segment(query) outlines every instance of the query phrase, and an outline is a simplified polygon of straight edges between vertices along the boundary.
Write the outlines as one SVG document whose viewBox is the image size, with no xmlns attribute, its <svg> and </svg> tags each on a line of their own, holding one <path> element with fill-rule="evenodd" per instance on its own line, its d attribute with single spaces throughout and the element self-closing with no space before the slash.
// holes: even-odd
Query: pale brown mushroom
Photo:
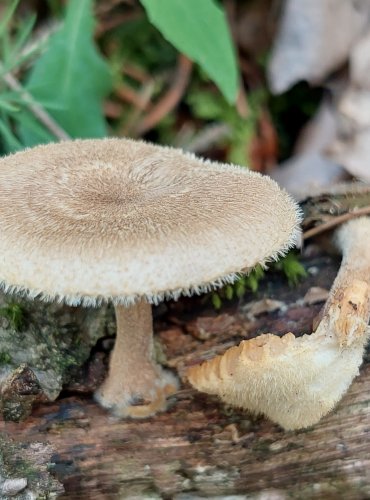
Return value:
<svg viewBox="0 0 370 500">
<path fill-rule="evenodd" d="M 0 159 L 0 277 L 6 291 L 24 292 L 31 297 L 61 301 L 74 305 L 96 306 L 105 301 L 112 301 L 115 306 L 117 321 L 117 339 L 111 359 L 108 377 L 97 393 L 98 402 L 121 416 L 145 417 L 165 408 L 167 396 L 176 390 L 177 384 L 175 376 L 162 369 L 153 359 L 152 321 L 151 306 L 164 299 L 199 293 L 234 281 L 239 274 L 284 252 L 295 243 L 299 234 L 299 214 L 295 203 L 270 179 L 240 167 L 204 161 L 182 151 L 126 139 L 107 139 L 103 140 L 80 140 L 37 147 Z"/>
<path fill-rule="evenodd" d="M 233 347 L 220 356 L 188 369 L 188 378 L 192 385 L 201 391 L 219 395 L 223 401 L 235 406 L 244 408 L 256 413 L 262 413 L 286 429 L 303 428 L 314 424 L 332 409 L 345 392 L 359 371 L 368 334 L 368 325 L 370 313 L 370 218 L 365 217 L 349 221 L 336 231 L 335 240 L 343 255 L 342 263 L 323 311 L 322 319 L 314 333 L 297 338 L 290 332 L 281 338 L 271 334 L 265 334 L 251 340 L 241 342 L 239 346 Z"/>
</svg>

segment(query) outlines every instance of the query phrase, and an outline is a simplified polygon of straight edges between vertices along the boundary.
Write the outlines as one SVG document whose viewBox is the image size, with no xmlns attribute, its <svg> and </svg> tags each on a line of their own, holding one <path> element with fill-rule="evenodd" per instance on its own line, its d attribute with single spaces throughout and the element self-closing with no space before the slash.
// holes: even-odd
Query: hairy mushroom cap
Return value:
<svg viewBox="0 0 370 500">
<path fill-rule="evenodd" d="M 341 266 L 323 310 L 323 317 L 314 333 L 296 338 L 291 332 L 281 337 L 271 334 L 264 334 L 250 340 L 242 341 L 239 346 L 232 347 L 223 354 L 201 364 L 189 368 L 187 375 L 190 382 L 198 390 L 220 396 L 222 400 L 235 406 L 244 408 L 256 413 L 263 413 L 286 429 L 299 429 L 315 424 L 334 407 L 359 372 L 365 345 L 369 336 L 370 296 L 370 261 L 368 255 L 370 244 L 370 218 L 366 217 L 347 222 L 335 232 L 336 243 L 343 254 Z"/>
<path fill-rule="evenodd" d="M 274 259 L 296 243 L 298 235 L 299 213 L 295 204 L 271 179 L 239 167 L 202 160 L 179 150 L 126 139 L 107 139 L 103 140 L 76 140 L 40 146 L 0 159 L 0 279 L 7 291 L 20 291 L 47 299 L 59 299 L 71 304 L 93 305 L 109 299 L 117 303 L 132 304 L 140 297 L 155 303 L 164 298 L 204 291 L 235 279 L 237 275 L 270 258 Z"/>
<path fill-rule="evenodd" d="M 314 424 L 332 409 L 348 388 L 354 377 L 358 374 L 363 355 L 365 336 L 363 341 L 357 341 L 343 350 L 338 344 L 333 326 L 327 331 L 322 325 L 318 332 L 297 338 L 292 333 L 288 333 L 281 338 L 271 334 L 265 334 L 249 341 L 242 341 L 240 345 L 229 349 L 223 355 L 188 370 L 188 378 L 192 385 L 200 391 L 219 396 L 225 402 L 237 407 L 241 407 L 258 414 L 264 414 L 287 430 L 303 428 Z M 369 296 L 369 287 L 366 294 Z"/>
</svg>

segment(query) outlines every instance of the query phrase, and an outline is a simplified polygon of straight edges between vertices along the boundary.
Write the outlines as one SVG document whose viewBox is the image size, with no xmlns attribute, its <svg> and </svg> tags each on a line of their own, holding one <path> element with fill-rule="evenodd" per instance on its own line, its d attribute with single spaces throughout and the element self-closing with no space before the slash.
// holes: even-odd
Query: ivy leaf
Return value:
<svg viewBox="0 0 370 500">
<path fill-rule="evenodd" d="M 212 0 L 140 0 L 145 8 L 151 22 L 161 32 L 163 36 L 181 52 L 185 54 L 191 59 L 197 62 L 208 75 L 217 85 L 229 103 L 235 103 L 238 87 L 238 72 L 235 53 L 224 11 Z"/>
<path fill-rule="evenodd" d="M 97 51 L 93 39 L 94 20 L 92 12 L 92 0 L 67 1 L 65 20 L 61 28 L 49 38 L 47 50 L 40 57 L 36 63 L 29 77 L 26 87 L 36 101 L 40 103 L 66 132 L 72 137 L 102 137 L 107 135 L 106 125 L 102 110 L 102 100 L 111 88 L 111 75 L 106 63 Z M 35 129 L 30 127 L 20 119 L 21 124 L 19 130 L 21 138 L 26 146 L 32 146 L 41 142 L 56 139 L 49 134 L 39 134 Z"/>
</svg>

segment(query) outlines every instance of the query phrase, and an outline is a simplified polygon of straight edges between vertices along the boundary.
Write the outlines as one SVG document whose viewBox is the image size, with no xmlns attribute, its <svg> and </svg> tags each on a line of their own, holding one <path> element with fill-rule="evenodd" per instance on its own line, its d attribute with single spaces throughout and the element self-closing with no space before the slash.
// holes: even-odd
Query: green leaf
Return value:
<svg viewBox="0 0 370 500">
<path fill-rule="evenodd" d="M 11 20 L 18 5 L 20 0 L 15 0 L 9 4 L 6 9 L 2 14 L 2 16 L 0 20 L 0 36 L 3 36 L 6 32 L 7 34 L 7 28 L 9 24 L 10 20 Z"/>
<path fill-rule="evenodd" d="M 33 137 L 37 138 L 37 144 L 42 143 L 46 143 L 51 142 L 55 139 L 51 133 L 41 124 L 33 114 L 26 109 L 24 109 L 14 114 L 13 113 L 12 118 L 19 123 L 18 130 L 27 130 L 28 137 Z M 23 148 L 29 144 L 24 141 Z"/>
<path fill-rule="evenodd" d="M 18 140 L 14 134 L 12 133 L 9 121 L 6 117 L 0 115 L 0 138 L 7 153 L 13 152 L 22 149 L 22 145 Z"/>
<path fill-rule="evenodd" d="M 0 108 L 5 111 L 10 112 L 17 112 L 19 109 L 19 107 L 15 105 L 9 100 L 7 100 L 1 93 L 0 96 Z"/>
<path fill-rule="evenodd" d="M 211 92 L 207 91 L 194 91 L 189 94 L 187 101 L 190 106 L 191 106 L 192 110 L 197 117 L 207 120 L 216 120 L 223 119 L 227 112 L 225 111 L 228 107 L 227 103 L 223 100 L 221 96 L 214 96 Z"/>
<path fill-rule="evenodd" d="M 72 137 L 101 137 L 107 135 L 106 125 L 102 111 L 102 99 L 111 89 L 111 76 L 106 63 L 98 53 L 93 42 L 93 35 L 94 21 L 92 13 L 92 0 L 68 1 L 65 20 L 61 29 L 50 37 L 47 50 L 40 56 L 33 69 L 26 85 L 27 89 L 38 102 L 44 103 L 45 108 L 63 129 Z M 26 146 L 31 146 L 46 140 L 46 135 L 37 133 L 34 127 L 30 129 L 28 125 L 22 123 L 19 130 L 22 138 Z"/>
<path fill-rule="evenodd" d="M 161 31 L 162 35 L 180 51 L 199 64 L 202 68 L 217 85 L 230 104 L 235 103 L 238 87 L 238 72 L 234 47 L 232 42 L 225 15 L 221 7 L 212 0 L 140 0 L 147 12 L 150 21 Z"/>
</svg>

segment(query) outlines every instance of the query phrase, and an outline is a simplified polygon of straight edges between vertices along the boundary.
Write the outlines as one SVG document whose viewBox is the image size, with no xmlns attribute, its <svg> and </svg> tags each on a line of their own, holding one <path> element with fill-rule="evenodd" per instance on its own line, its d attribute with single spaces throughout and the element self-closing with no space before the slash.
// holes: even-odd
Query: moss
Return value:
<svg viewBox="0 0 370 500">
<path fill-rule="evenodd" d="M 2 479 L 13 478 L 25 478 L 27 481 L 27 489 L 15 497 L 21 500 L 25 500 L 29 498 L 45 499 L 50 498 L 55 498 L 64 491 L 61 484 L 51 476 L 47 469 L 52 456 L 52 450 L 50 446 L 46 444 L 37 443 L 25 444 L 16 443 L 7 438 L 6 434 L 0 433 L 0 476 Z"/>
<path fill-rule="evenodd" d="M 232 285 L 227 285 L 217 292 L 213 292 L 211 296 L 213 305 L 216 310 L 218 310 L 222 307 L 223 299 L 230 300 L 237 298 L 241 298 L 248 290 L 254 293 L 258 290 L 260 280 L 264 277 L 265 274 L 263 268 L 258 264 L 251 272 L 248 276 L 244 276 L 239 279 Z"/>
<path fill-rule="evenodd" d="M 211 296 L 213 307 L 217 310 L 221 309 L 224 300 L 230 300 L 243 297 L 248 290 L 255 294 L 258 291 L 260 282 L 266 276 L 264 268 L 258 264 L 249 275 L 242 277 L 232 285 L 228 285 L 217 291 L 212 293 Z M 299 261 L 299 257 L 296 252 L 291 251 L 283 258 L 277 262 L 271 263 L 271 270 L 283 273 L 290 286 L 294 286 L 298 284 L 301 279 L 307 276 L 306 270 Z"/>
<path fill-rule="evenodd" d="M 274 265 L 275 269 L 282 272 L 287 279 L 290 286 L 294 286 L 298 284 L 299 281 L 307 276 L 307 272 L 303 266 L 299 261 L 298 255 L 294 252 L 290 252 L 282 259 Z"/>
<path fill-rule="evenodd" d="M 5 305 L 4 307 L 0 308 L 0 317 L 3 317 L 7 319 L 11 328 L 17 331 L 21 331 L 24 326 L 25 322 L 25 316 L 24 311 L 20 304 L 12 302 Z"/>
<path fill-rule="evenodd" d="M 0 352 L 0 366 L 4 365 L 11 364 L 12 360 L 12 358 L 9 353 L 5 352 Z"/>
<path fill-rule="evenodd" d="M 15 445 L 4 438 L 0 434 L 0 456 L 1 460 L 0 463 L 1 467 L 8 476 L 18 477 L 22 477 L 26 478 L 28 482 L 32 482 L 37 476 L 37 471 L 32 464 L 28 461 L 22 458 L 22 451 L 21 447 Z"/>
</svg>

